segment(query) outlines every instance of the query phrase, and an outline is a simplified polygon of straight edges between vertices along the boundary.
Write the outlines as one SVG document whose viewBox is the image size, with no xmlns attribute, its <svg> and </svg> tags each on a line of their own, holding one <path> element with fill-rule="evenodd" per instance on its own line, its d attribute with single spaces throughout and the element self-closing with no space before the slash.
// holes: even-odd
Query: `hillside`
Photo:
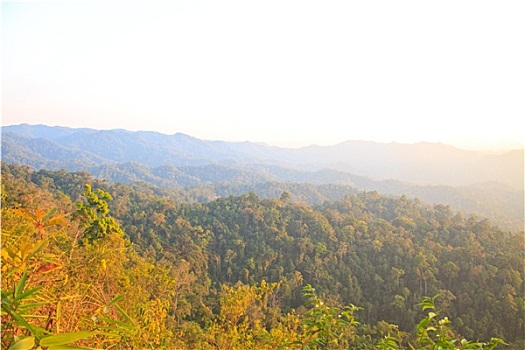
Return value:
<svg viewBox="0 0 525 350">
<path fill-rule="evenodd" d="M 488 344 L 473 344 L 464 338 L 494 343 L 493 337 L 502 338 L 516 349 L 522 349 L 525 337 L 523 235 L 501 231 L 489 221 L 467 216 L 442 205 L 429 206 L 406 197 L 388 198 L 371 191 L 347 195 L 343 199 L 312 206 L 292 201 L 293 197 L 285 192 L 277 198 L 262 199 L 253 193 L 217 199 L 207 203 L 178 204 L 165 194 L 155 192 L 148 186 L 113 184 L 92 178 L 88 173 L 40 171 L 2 163 L 2 288 L 4 301 L 17 297 L 21 304 L 5 302 L 3 308 L 13 311 L 2 319 L 2 347 L 14 343 L 13 334 L 22 334 L 26 328 L 40 342 L 80 340 L 83 347 L 227 349 L 332 349 L 349 348 L 372 349 L 433 349 L 461 341 L 465 348 L 492 349 Z M 38 316 L 22 322 L 25 316 L 13 313 L 18 307 L 33 307 L 32 314 Z M 426 301 L 432 315 L 418 305 L 425 297 L 438 295 L 434 302 Z M 54 333 L 82 331 L 56 338 Z M 36 293 L 41 303 L 32 303 L 31 295 Z"/>
<path fill-rule="evenodd" d="M 387 195 L 399 196 L 404 194 L 411 198 L 418 198 L 424 202 L 450 205 L 453 209 L 489 218 L 506 230 L 522 230 L 524 223 L 523 150 L 499 154 L 465 151 L 447 145 L 431 144 L 404 145 L 353 141 L 330 147 L 313 146 L 297 149 L 281 148 L 247 142 L 239 143 L 200 140 L 184 134 L 168 135 L 152 132 L 131 132 L 123 130 L 102 130 L 24 125 L 2 127 L 2 160 L 10 164 L 28 165 L 37 169 L 86 171 L 101 179 L 124 183 L 149 183 L 157 187 L 185 193 L 179 196 L 182 201 L 206 202 L 222 196 L 239 195 L 253 191 L 263 198 L 275 197 L 284 191 L 290 192 L 295 200 L 315 204 L 328 200 L 341 200 L 347 194 L 374 190 Z"/>
</svg>

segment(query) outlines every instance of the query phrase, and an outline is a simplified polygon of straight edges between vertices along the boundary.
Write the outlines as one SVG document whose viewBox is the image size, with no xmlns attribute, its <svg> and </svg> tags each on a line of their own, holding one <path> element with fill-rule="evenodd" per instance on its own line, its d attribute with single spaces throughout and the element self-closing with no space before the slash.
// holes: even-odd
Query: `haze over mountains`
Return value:
<svg viewBox="0 0 525 350">
<path fill-rule="evenodd" d="M 170 164 L 177 166 L 210 164 L 239 165 L 254 164 L 273 165 L 310 171 L 315 171 L 326 168 L 348 172 L 361 176 L 368 176 L 375 179 L 395 179 L 426 184 L 453 185 L 468 185 L 489 181 L 493 181 L 523 189 L 523 150 L 508 151 L 501 154 L 463 150 L 443 144 L 421 143 L 411 145 L 394 143 L 387 144 L 362 141 L 349 141 L 333 146 L 312 146 L 296 149 L 282 148 L 248 142 L 205 141 L 183 134 L 167 135 L 155 132 L 116 130 L 76 129 L 72 128 L 22 124 L 2 127 L 2 153 L 5 161 L 23 163 L 38 168 L 64 168 L 72 170 L 107 164 L 134 162 L 151 167 L 158 167 Z"/>
<path fill-rule="evenodd" d="M 524 149 L 498 153 L 462 150 L 448 145 L 428 143 L 408 144 L 349 141 L 333 146 L 312 146 L 295 149 L 276 147 L 258 143 L 244 142 L 206 141 L 183 134 L 167 135 L 155 132 L 141 131 L 81 129 L 22 124 L 2 127 L 2 160 L 8 163 L 26 165 L 39 169 L 79 171 L 86 170 L 98 177 L 126 183 L 144 181 L 165 188 L 192 188 L 211 185 L 214 195 L 238 194 L 257 189 L 260 195 L 270 195 L 292 188 L 291 184 L 330 185 L 342 186 L 347 190 L 376 190 L 385 194 L 399 195 L 404 194 L 430 202 L 450 204 L 454 209 L 477 213 L 491 217 L 504 218 L 513 222 L 512 227 L 523 225 Z M 335 195 L 343 195 L 342 187 L 329 189 L 316 188 L 316 195 L 304 195 L 304 199 L 312 201 L 332 200 Z"/>
</svg>

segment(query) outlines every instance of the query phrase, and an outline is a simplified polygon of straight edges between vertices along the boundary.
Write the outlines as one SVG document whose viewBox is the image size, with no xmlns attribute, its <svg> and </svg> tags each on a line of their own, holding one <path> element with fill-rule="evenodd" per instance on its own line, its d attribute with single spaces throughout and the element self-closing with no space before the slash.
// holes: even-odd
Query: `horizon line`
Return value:
<svg viewBox="0 0 525 350">
<path fill-rule="evenodd" d="M 424 144 L 441 145 L 455 148 L 460 150 L 487 153 L 497 153 L 521 150 L 525 150 L 525 144 L 515 140 L 496 142 L 484 142 L 474 141 L 465 143 L 475 144 L 478 146 L 468 147 L 452 142 L 422 140 L 414 142 L 398 141 L 397 140 L 383 141 L 360 139 L 348 139 L 329 144 L 304 143 L 291 141 L 285 142 L 275 142 L 247 140 L 230 140 L 214 138 L 203 138 L 184 132 L 167 133 L 156 130 L 151 130 L 137 129 L 137 130 L 122 128 L 110 128 L 78 127 L 59 125 L 51 125 L 39 123 L 35 124 L 27 123 L 9 124 L 5 125 L 2 123 L 1 128 L 5 127 L 24 126 L 42 126 L 52 128 L 63 128 L 77 130 L 86 129 L 96 131 L 124 131 L 132 133 L 143 132 L 147 132 L 156 133 L 167 136 L 183 135 L 204 141 L 215 142 L 247 143 L 260 144 L 272 147 L 294 149 L 298 149 L 312 147 L 336 147 L 349 142 L 356 142 L 373 143 L 387 145 L 417 145 Z M 480 145 L 487 146 L 481 149 Z"/>
</svg>

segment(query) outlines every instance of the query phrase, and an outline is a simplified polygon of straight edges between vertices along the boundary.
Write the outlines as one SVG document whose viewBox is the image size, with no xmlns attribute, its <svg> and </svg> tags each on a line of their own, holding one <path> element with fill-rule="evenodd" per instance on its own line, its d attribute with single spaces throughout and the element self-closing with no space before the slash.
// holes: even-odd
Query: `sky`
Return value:
<svg viewBox="0 0 525 350">
<path fill-rule="evenodd" d="M 2 125 L 26 123 L 102 129 L 152 130 L 167 134 L 184 133 L 203 139 L 214 140 L 263 142 L 279 146 L 333 145 L 348 140 L 411 143 L 426 141 L 445 143 L 468 149 L 505 149 L 524 146 L 525 142 L 525 1 L 376 1 L 318 1 L 300 0 L 230 1 L 58 1 L 2 2 Z"/>
</svg>

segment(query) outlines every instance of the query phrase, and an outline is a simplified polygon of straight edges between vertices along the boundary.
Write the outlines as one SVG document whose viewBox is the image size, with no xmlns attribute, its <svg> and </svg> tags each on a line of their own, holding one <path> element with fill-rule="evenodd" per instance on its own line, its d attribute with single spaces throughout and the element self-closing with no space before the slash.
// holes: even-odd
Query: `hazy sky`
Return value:
<svg viewBox="0 0 525 350">
<path fill-rule="evenodd" d="M 29 123 L 106 129 L 153 130 L 169 134 L 183 132 L 200 138 L 239 141 L 248 140 L 284 146 L 329 145 L 351 139 L 411 143 L 422 141 L 443 142 L 467 148 L 485 148 L 525 142 L 525 1 L 373 1 L 271 1 L 175 1 L 169 1 L 3 2 L 2 57 L 2 125 Z"/>
</svg>

